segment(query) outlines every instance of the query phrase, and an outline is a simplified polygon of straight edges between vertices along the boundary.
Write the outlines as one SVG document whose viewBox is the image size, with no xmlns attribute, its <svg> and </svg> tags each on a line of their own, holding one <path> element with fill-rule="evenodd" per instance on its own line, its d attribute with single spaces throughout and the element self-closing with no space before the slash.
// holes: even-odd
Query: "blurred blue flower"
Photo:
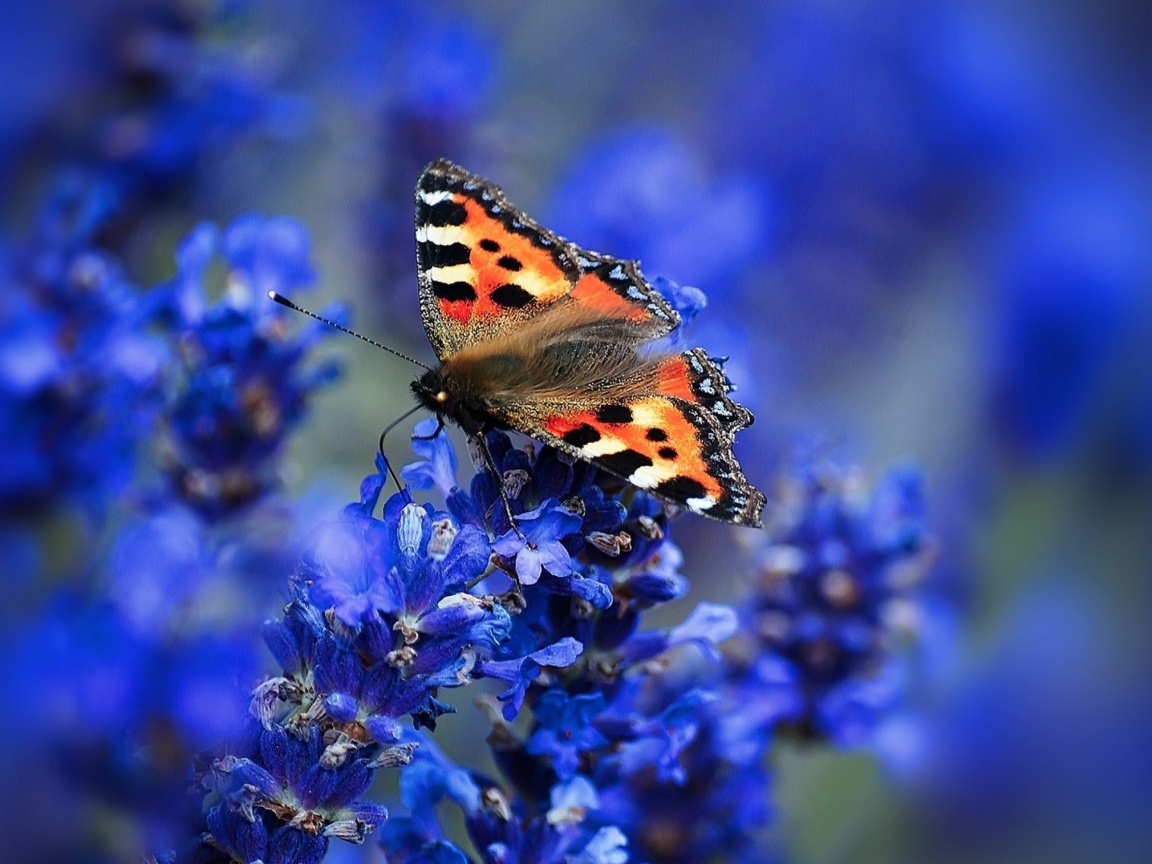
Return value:
<svg viewBox="0 0 1152 864">
<path fill-rule="evenodd" d="M 1114 637 L 1120 623 L 1099 592 L 1098 572 L 1075 571 L 1037 574 L 985 636 L 981 658 L 960 670 L 959 680 L 945 690 L 922 733 L 925 756 L 917 769 L 920 806 L 938 830 L 925 850 L 934 856 L 947 849 L 974 859 L 996 854 L 1003 848 L 1098 848 L 1115 861 L 1138 856 L 1146 826 L 1143 816 L 1152 794 L 1146 766 L 1151 752 L 1144 731 L 1152 694 L 1146 679 L 1130 677 L 1144 661 Z"/>
<path fill-rule="evenodd" d="M 44 787 L 23 797 L 14 813 L 37 810 L 56 783 L 68 786 L 79 807 L 107 807 L 159 847 L 187 828 L 182 779 L 192 753 L 239 734 L 245 725 L 250 683 L 260 674 L 254 627 L 267 606 L 269 575 L 282 585 L 293 529 L 284 510 L 260 512 L 274 484 L 240 490 L 239 471 L 272 478 L 283 435 L 302 418 L 307 399 L 332 373 L 308 362 L 309 339 L 292 336 L 281 319 L 238 307 L 243 289 L 233 286 L 231 300 L 209 305 L 202 279 L 215 248 L 215 229 L 201 227 L 178 251 L 182 272 L 175 282 L 144 294 L 129 283 L 112 257 L 92 246 L 91 233 L 107 213 L 65 196 L 51 203 L 37 236 L 0 256 L 8 288 L 0 312 L 6 337 L 0 359 L 5 453 L 23 463 L 1 488 L 5 533 L 23 521 L 42 532 L 52 519 L 79 519 L 68 556 L 20 553 L 30 568 L 55 560 L 53 578 L 26 579 L 20 628 L 8 628 L 8 656 L 19 659 L 20 690 L 30 709 L 21 742 L 0 754 L 7 764 L 41 768 L 47 776 Z M 88 835 L 87 821 L 79 817 L 53 841 L 66 859 L 79 847 L 99 852 L 104 842 Z M 194 458 L 216 484 L 174 486 L 162 482 L 178 456 Z M 264 250 L 258 266 L 273 280 L 280 263 L 297 278 L 299 257 Z M 244 424 L 265 449 L 259 459 L 236 429 Z M 168 449 L 146 447 L 158 428 L 169 431 Z M 246 383 L 269 397 L 234 400 Z M 32 540 L 47 549 L 60 543 L 47 533 Z M 246 263 L 232 270 L 244 282 Z"/>
<path fill-rule="evenodd" d="M 723 296 L 740 269 L 768 254 L 771 211 L 767 192 L 753 177 L 717 174 L 685 138 L 661 127 L 627 128 L 590 144 L 558 185 L 545 223 L 583 247 L 621 258 L 640 260 L 647 275 L 665 276 L 705 288 L 712 296 Z"/>
<path fill-rule="evenodd" d="M 368 279 L 374 287 L 367 310 L 379 313 L 377 321 L 422 343 L 417 317 L 384 314 L 389 307 L 409 308 L 412 296 L 413 181 L 427 163 L 446 154 L 467 164 L 469 153 L 483 154 L 474 135 L 488 119 L 485 115 L 499 77 L 501 60 L 490 17 L 459 8 L 450 10 L 415 0 L 381 4 L 365 0 L 348 0 L 340 15 L 324 16 L 320 26 L 336 31 L 331 43 L 345 47 L 333 64 L 319 71 L 330 80 L 332 101 L 349 105 L 366 119 L 365 139 L 357 144 L 367 152 L 373 180 L 363 187 L 357 203 L 363 223 L 361 246 L 370 252 Z"/>
<path fill-rule="evenodd" d="M 760 580 L 747 598 L 742 640 L 754 640 L 740 651 L 752 660 L 749 685 L 767 698 L 774 710 L 790 706 L 794 712 L 789 718 L 797 733 L 850 745 L 865 742 L 879 721 L 897 704 L 905 689 L 899 685 L 897 646 L 913 634 L 920 586 L 935 555 L 935 543 L 924 524 L 924 496 L 920 474 L 909 467 L 891 470 L 870 496 L 858 472 L 818 458 L 797 463 L 781 480 L 777 492 L 781 505 L 766 526 L 770 541 L 760 554 Z M 786 670 L 757 658 L 766 653 L 785 660 Z M 796 688 L 791 698 L 779 692 L 782 686 Z"/>
<path fill-rule="evenodd" d="M 149 311 L 114 259 L 94 247 L 86 233 L 48 212 L 44 231 L 24 244 L 9 247 L 0 239 L 0 279 L 5 284 L 0 309 L 0 508 L 6 519 L 24 520 L 64 506 L 90 518 L 103 517 L 106 501 L 120 491 L 132 475 L 139 448 L 152 434 L 161 403 L 161 382 L 171 353 L 162 340 L 146 330 Z M 66 208 L 68 202 L 58 201 L 52 206 Z"/>
<path fill-rule="evenodd" d="M 956 173 L 952 181 L 980 177 L 973 172 L 980 170 L 994 174 L 1005 166 L 1029 159 L 1029 150 L 1040 140 L 1051 140 L 1062 124 L 1056 118 L 1043 84 L 1042 51 L 1029 23 L 995 8 L 963 3 L 945 3 L 917 8 L 909 23 L 914 29 L 907 38 L 908 74 L 924 92 L 917 106 L 921 130 L 932 155 L 942 168 Z"/>
<path fill-rule="evenodd" d="M 236 27 L 240 18 L 225 6 L 197 7 L 119 2 L 82 13 L 33 16 L 18 38 L 5 40 L 4 56 L 20 56 L 50 32 L 55 38 L 46 41 L 72 47 L 37 54 L 46 80 L 53 83 L 28 90 L 41 103 L 23 105 L 0 150 L 0 175 L 5 187 L 22 190 L 54 184 L 53 174 L 64 165 L 85 188 L 105 202 L 100 242 L 119 251 L 132 243 L 133 229 L 174 192 L 181 189 L 236 142 L 297 136 L 308 124 L 308 111 L 300 97 L 276 91 L 275 83 L 281 73 L 275 51 L 253 50 L 252 33 Z"/>
<path fill-rule="evenodd" d="M 223 237 L 221 254 L 228 263 L 230 271 L 230 282 L 243 284 L 252 296 L 261 298 L 271 291 L 283 294 L 310 283 L 316 278 L 311 263 L 311 252 L 308 234 L 299 222 L 289 217 L 263 218 L 255 214 L 246 214 L 232 221 Z"/>
<path fill-rule="evenodd" d="M 153 298 L 157 309 L 171 321 L 179 336 L 178 348 L 184 367 L 177 392 L 172 395 L 167 428 L 167 470 L 179 495 L 208 516 L 232 513 L 279 487 L 274 462 L 291 430 L 301 421 L 313 392 L 336 377 L 340 368 L 333 361 L 310 363 L 306 350 L 329 333 L 317 322 L 308 322 L 299 335 L 290 335 L 285 326 L 284 311 L 265 297 L 268 290 L 283 292 L 300 287 L 313 279 L 307 235 L 299 224 L 288 218 L 263 219 L 251 215 L 239 218 L 225 230 L 220 246 L 228 271 L 228 289 L 222 302 L 208 309 L 205 299 L 204 275 L 217 250 L 217 233 L 209 226 L 200 226 L 178 247 L 178 275 Z"/>
<path fill-rule="evenodd" d="M 1001 294 L 991 349 L 992 425 L 1011 454 L 1025 460 L 1050 458 L 1064 455 L 1100 414 L 1109 370 L 1137 334 L 1136 322 L 1145 312 L 1144 288 L 1152 274 L 1146 258 L 1144 240 L 1152 220 L 1147 204 L 1132 192 L 1123 176 L 1074 176 L 1064 169 L 1057 180 L 1045 173 L 1034 184 L 1018 192 L 1008 226 L 997 233 L 996 274 Z M 1134 386 L 1152 384 L 1147 375 Z"/>
<path fill-rule="evenodd" d="M 390 818 L 381 832 L 381 845 L 386 851 L 388 860 L 397 864 L 465 864 L 469 859 L 451 842 L 445 838 L 442 827 L 436 816 L 436 807 L 446 796 L 460 805 L 465 812 L 474 812 L 479 806 L 480 790 L 464 770 L 445 765 L 443 760 L 424 759 L 427 746 L 421 748 L 421 756 L 400 776 L 400 799 L 410 815 Z"/>
</svg>

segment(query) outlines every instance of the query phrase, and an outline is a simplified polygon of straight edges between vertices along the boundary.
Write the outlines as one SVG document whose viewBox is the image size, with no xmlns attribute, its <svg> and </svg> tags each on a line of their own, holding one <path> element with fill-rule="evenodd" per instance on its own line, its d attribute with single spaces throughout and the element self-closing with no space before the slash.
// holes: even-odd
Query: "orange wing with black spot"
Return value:
<svg viewBox="0 0 1152 864">
<path fill-rule="evenodd" d="M 759 526 L 765 498 L 745 477 L 733 453 L 734 433 L 752 423 L 752 414 L 727 396 L 731 386 L 721 368 L 700 349 L 693 349 L 647 366 L 631 381 L 613 381 L 599 391 L 568 402 L 522 408 L 517 412 L 526 432 L 668 501 L 705 516 L 737 524 Z"/>
<path fill-rule="evenodd" d="M 666 334 L 679 324 L 679 316 L 666 300 L 645 281 L 636 264 L 580 249 L 531 219 L 506 199 L 500 188 L 444 159 L 427 166 L 416 187 L 416 240 L 421 312 L 426 333 L 438 357 L 443 361 L 465 348 L 497 339 L 558 304 L 582 304 L 600 316 L 634 325 L 637 343 Z"/>
</svg>

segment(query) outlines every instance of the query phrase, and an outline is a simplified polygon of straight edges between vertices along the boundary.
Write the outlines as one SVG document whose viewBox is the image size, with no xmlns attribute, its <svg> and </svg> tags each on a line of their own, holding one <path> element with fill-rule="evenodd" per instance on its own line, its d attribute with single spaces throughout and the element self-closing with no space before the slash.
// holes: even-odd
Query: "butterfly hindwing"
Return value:
<svg viewBox="0 0 1152 864">
<path fill-rule="evenodd" d="M 726 396 L 730 386 L 721 369 L 698 348 L 665 359 L 644 370 L 641 377 L 648 387 L 638 387 L 638 382 L 617 382 L 624 397 L 616 396 L 610 388 L 573 406 L 546 405 L 542 414 L 531 416 L 532 408 L 511 408 L 510 424 L 663 499 L 709 517 L 738 524 L 759 525 L 764 496 L 749 483 L 736 460 L 732 449 L 735 432 L 753 422 L 749 412 Z"/>
<path fill-rule="evenodd" d="M 421 309 L 426 333 L 441 361 L 478 342 L 491 341 L 562 304 L 578 304 L 605 318 L 624 320 L 634 327 L 638 342 L 671 332 L 680 319 L 665 299 L 646 282 L 636 264 L 582 250 L 535 222 L 508 201 L 497 186 L 443 159 L 427 166 L 418 183 L 416 193 L 416 240 Z"/>
</svg>

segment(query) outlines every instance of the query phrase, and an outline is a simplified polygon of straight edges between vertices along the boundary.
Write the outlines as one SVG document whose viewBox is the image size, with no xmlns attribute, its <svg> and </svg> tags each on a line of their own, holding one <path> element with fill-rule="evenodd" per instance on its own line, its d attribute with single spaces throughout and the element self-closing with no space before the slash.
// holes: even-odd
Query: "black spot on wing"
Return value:
<svg viewBox="0 0 1152 864">
<path fill-rule="evenodd" d="M 417 213 L 419 220 L 422 224 L 439 227 L 463 225 L 467 218 L 467 211 L 463 205 L 446 199 L 430 206 L 424 205 L 427 209 Z"/>
<path fill-rule="evenodd" d="M 448 301 L 474 301 L 478 298 L 476 292 L 471 284 L 461 281 L 450 283 L 432 281 L 431 286 L 432 293 L 440 299 Z"/>
<path fill-rule="evenodd" d="M 500 251 L 500 244 L 494 240 L 489 238 L 485 238 L 479 241 L 480 248 L 493 253 Z"/>
<path fill-rule="evenodd" d="M 498 259 L 496 263 L 500 267 L 506 270 L 514 272 L 521 270 L 523 265 L 518 259 L 512 256 L 506 255 Z"/>
<path fill-rule="evenodd" d="M 658 455 L 665 460 L 674 460 L 677 458 L 678 454 L 677 450 L 672 447 L 665 446 L 660 448 L 658 451 Z"/>
<path fill-rule="evenodd" d="M 678 502 L 685 502 L 689 499 L 705 497 L 706 493 L 704 486 L 696 480 L 687 477 L 677 476 L 663 481 L 652 490 L 657 495 Z"/>
<path fill-rule="evenodd" d="M 597 420 L 604 423 L 619 424 L 630 423 L 633 419 L 633 413 L 627 406 L 614 404 L 606 404 L 597 409 L 596 416 Z"/>
<path fill-rule="evenodd" d="M 532 302 L 534 298 L 527 290 L 518 285 L 512 283 L 508 283 L 495 288 L 490 295 L 491 300 L 498 305 L 508 308 L 521 308 Z"/>
<path fill-rule="evenodd" d="M 647 430 L 646 437 L 648 441 L 659 442 L 667 440 L 667 434 L 665 430 L 657 427 L 654 427 Z"/>
<path fill-rule="evenodd" d="M 630 449 L 626 449 L 621 451 L 599 457 L 598 462 L 607 470 L 625 478 L 629 477 L 638 469 L 653 465 L 652 459 L 641 453 Z"/>
<path fill-rule="evenodd" d="M 597 430 L 588 424 L 583 424 L 570 430 L 563 435 L 562 439 L 567 443 L 577 447 L 582 447 L 600 440 L 601 436 Z"/>
<path fill-rule="evenodd" d="M 428 241 L 425 245 L 425 253 L 426 267 L 447 267 L 469 263 L 471 250 L 466 244 L 458 242 L 450 244 L 439 244 Z"/>
</svg>

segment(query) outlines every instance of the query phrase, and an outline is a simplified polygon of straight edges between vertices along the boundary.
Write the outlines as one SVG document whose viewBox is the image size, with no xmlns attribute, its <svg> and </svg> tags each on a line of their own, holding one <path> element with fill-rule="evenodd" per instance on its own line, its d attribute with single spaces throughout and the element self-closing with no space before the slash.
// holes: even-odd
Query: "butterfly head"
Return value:
<svg viewBox="0 0 1152 864">
<path fill-rule="evenodd" d="M 481 407 L 463 393 L 458 382 L 441 367 L 426 372 L 410 386 L 422 405 L 429 410 L 458 424 L 470 435 L 479 432 L 490 426 L 488 417 Z"/>
</svg>

